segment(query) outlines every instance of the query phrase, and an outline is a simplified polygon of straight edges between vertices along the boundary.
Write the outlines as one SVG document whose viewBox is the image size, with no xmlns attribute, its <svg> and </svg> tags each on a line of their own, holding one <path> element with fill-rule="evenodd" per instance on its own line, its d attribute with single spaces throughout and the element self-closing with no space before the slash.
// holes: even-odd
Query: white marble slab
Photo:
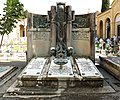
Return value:
<svg viewBox="0 0 120 100">
<path fill-rule="evenodd" d="M 68 60 L 68 63 L 63 65 L 62 68 L 63 69 L 60 69 L 60 65 L 55 64 L 53 59 L 51 62 L 51 63 L 48 74 L 48 77 L 57 77 L 58 79 L 58 77 L 62 78 L 67 77 L 73 77 L 73 73 L 72 66 L 70 60 Z"/>
<path fill-rule="evenodd" d="M 77 58 L 79 59 L 75 59 L 79 69 L 80 73 L 82 77 L 99 77 L 102 75 L 100 73 L 94 64 L 90 59 L 82 58 Z"/>
<path fill-rule="evenodd" d="M 22 74 L 23 75 L 27 75 L 36 76 L 40 75 L 42 71 L 44 66 L 47 59 L 41 58 L 33 58 L 28 64 Z"/>
</svg>

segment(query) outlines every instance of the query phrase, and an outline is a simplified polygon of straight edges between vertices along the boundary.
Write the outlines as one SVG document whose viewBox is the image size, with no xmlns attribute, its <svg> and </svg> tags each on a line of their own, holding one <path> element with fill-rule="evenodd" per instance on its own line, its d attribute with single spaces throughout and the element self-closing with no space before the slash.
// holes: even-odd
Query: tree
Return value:
<svg viewBox="0 0 120 100">
<path fill-rule="evenodd" d="M 110 0 L 102 0 L 102 5 L 101 12 L 103 12 L 109 9 L 110 5 Z"/>
<path fill-rule="evenodd" d="M 3 7 L 3 11 L 5 14 L 1 20 L 0 21 L 0 34 L 2 37 L 0 45 L 0 49 L 1 48 L 4 35 L 7 34 L 8 35 L 11 31 L 12 33 L 13 28 L 17 27 L 15 25 L 18 21 L 18 20 L 26 18 L 27 12 L 28 11 L 24 11 L 24 5 L 23 4 L 18 1 L 20 0 L 7 0 L 4 9 Z"/>
</svg>

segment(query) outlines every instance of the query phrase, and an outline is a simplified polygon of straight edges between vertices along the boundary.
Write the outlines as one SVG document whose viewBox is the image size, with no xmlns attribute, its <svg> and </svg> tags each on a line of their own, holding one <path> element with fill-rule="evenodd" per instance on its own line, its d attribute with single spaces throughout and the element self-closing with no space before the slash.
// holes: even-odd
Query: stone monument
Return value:
<svg viewBox="0 0 120 100">
<path fill-rule="evenodd" d="M 61 3 L 57 3 L 57 6 L 51 6 L 51 10 L 49 12 L 48 10 L 48 15 L 29 14 L 28 19 L 28 45 L 27 56 L 28 64 L 19 76 L 15 84 L 14 88 L 10 89 L 6 92 L 10 93 L 14 93 L 13 92 L 19 95 L 23 91 L 29 94 L 35 94 L 43 93 L 44 90 L 45 89 L 56 90 L 56 91 L 62 88 L 63 89 L 70 87 L 81 86 L 99 87 L 103 85 L 103 77 L 99 71 L 94 64 L 95 56 L 94 43 L 95 21 L 95 14 L 93 13 L 81 15 L 75 15 L 73 10 L 72 12 L 72 6 L 67 6 L 63 3 L 59 2 Z M 32 87 L 39 89 L 43 91 L 38 93 L 39 92 L 34 91 L 34 89 L 30 92 L 28 93 L 27 89 L 25 88 L 29 88 Z M 19 88 L 18 90 L 15 88 Z"/>
</svg>

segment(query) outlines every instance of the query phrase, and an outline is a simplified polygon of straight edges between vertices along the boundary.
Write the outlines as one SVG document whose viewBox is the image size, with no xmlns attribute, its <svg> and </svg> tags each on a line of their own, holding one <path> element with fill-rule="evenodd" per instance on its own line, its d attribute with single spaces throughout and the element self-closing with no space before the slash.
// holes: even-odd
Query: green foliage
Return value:
<svg viewBox="0 0 120 100">
<path fill-rule="evenodd" d="M 7 0 L 5 5 L 5 9 L 4 7 L 3 11 L 5 14 L 1 20 L 0 21 L 0 35 L 4 36 L 4 34 L 8 34 L 7 35 L 11 32 L 12 32 L 13 28 L 17 27 L 16 26 L 15 24 L 17 23 L 19 19 L 23 19 L 26 18 L 27 14 L 27 11 L 24 11 L 24 7 L 23 9 L 24 5 L 23 4 L 18 1 L 20 0 Z M 2 46 L 2 41 L 1 44 Z"/>
<path fill-rule="evenodd" d="M 109 9 L 110 4 L 110 0 L 102 0 L 102 5 L 101 12 L 103 12 Z"/>
<path fill-rule="evenodd" d="M 24 7 L 22 3 L 19 2 L 19 0 L 7 0 L 5 5 L 5 9 L 4 7 L 3 11 L 5 14 L 3 18 L 1 19 L 0 24 L 0 34 L 2 35 L 7 34 L 8 35 L 11 31 L 12 33 L 13 28 L 17 26 L 14 25 L 17 23 L 17 20 L 22 19 L 24 19 L 26 16 L 26 11 L 24 11 L 23 7 Z"/>
</svg>

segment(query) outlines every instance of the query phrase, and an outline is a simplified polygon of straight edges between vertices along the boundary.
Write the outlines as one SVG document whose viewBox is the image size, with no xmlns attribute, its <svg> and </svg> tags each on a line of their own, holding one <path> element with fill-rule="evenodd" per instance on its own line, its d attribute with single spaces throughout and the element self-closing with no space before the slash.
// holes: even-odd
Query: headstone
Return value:
<svg viewBox="0 0 120 100">
<path fill-rule="evenodd" d="M 94 41 L 95 23 L 95 14 L 93 13 L 81 15 L 74 15 L 74 11 L 72 11 L 72 7 L 71 6 L 67 6 L 63 3 L 57 3 L 57 7 L 55 6 L 51 6 L 51 11 L 48 11 L 48 15 L 44 15 L 32 14 L 31 13 L 28 19 L 28 27 L 33 27 L 28 29 L 28 59 L 30 59 L 33 57 L 39 56 L 40 57 L 50 56 L 50 50 L 51 47 L 55 47 L 57 50 L 57 46 L 60 44 L 58 43 L 62 44 L 62 48 L 66 48 L 66 51 L 68 48 L 66 47 L 73 47 L 74 52 L 73 55 L 75 57 L 88 57 L 92 59 L 94 62 L 95 58 L 95 52 Z M 61 43 L 60 42 L 61 40 Z"/>
<path fill-rule="evenodd" d="M 99 71 L 97 69 L 93 62 L 90 60 L 94 61 L 95 57 L 94 42 L 95 20 L 95 14 L 74 15 L 74 10 L 73 12 L 71 6 L 67 6 L 63 3 L 59 2 L 61 3 L 57 3 L 57 6 L 51 6 L 51 11 L 48 11 L 48 15 L 44 15 L 30 14 L 28 20 L 28 27 L 29 25 L 28 34 L 28 51 L 27 56 L 28 60 L 33 59 L 28 64 L 23 71 L 19 76 L 16 83 L 15 82 L 14 88 L 8 90 L 7 92 L 15 94 L 20 95 L 20 92 L 22 95 L 27 94 L 38 95 L 43 94 L 41 95 L 48 93 L 47 95 L 53 96 L 53 93 L 56 97 L 57 90 L 58 91 L 61 89 L 78 86 L 80 87 L 85 86 L 99 87 L 103 86 L 103 78 Z M 54 93 L 51 92 L 54 90 Z"/>
</svg>

